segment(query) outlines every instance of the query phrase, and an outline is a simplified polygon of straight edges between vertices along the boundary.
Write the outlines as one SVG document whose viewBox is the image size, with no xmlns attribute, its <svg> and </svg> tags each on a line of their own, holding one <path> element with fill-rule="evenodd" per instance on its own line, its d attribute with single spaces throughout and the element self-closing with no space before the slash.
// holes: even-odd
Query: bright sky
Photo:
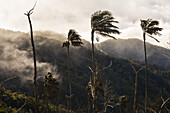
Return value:
<svg viewBox="0 0 170 113">
<path fill-rule="evenodd" d="M 120 29 L 122 35 L 116 35 L 117 38 L 138 38 L 142 39 L 142 31 L 140 27 L 140 19 L 146 19 L 150 18 L 155 19 L 160 21 L 160 27 L 163 27 L 164 29 L 162 33 L 162 36 L 157 38 L 162 42 L 160 44 L 153 40 L 147 37 L 147 41 L 157 45 L 163 45 L 167 42 L 170 42 L 170 0 L 37 0 L 37 4 L 35 8 L 34 12 L 31 16 L 34 30 L 51 30 L 59 33 L 63 33 L 67 34 L 70 29 L 76 29 L 82 37 L 86 39 L 86 40 L 90 40 L 90 18 L 93 13 L 98 10 L 106 10 L 110 11 L 119 23 L 120 24 L 116 24 Z M 24 13 L 32 8 L 36 0 L 0 0 L 0 28 L 3 28 L 13 30 L 28 32 L 29 28 L 27 18 Z M 101 40 L 104 39 L 99 36 Z"/>
</svg>

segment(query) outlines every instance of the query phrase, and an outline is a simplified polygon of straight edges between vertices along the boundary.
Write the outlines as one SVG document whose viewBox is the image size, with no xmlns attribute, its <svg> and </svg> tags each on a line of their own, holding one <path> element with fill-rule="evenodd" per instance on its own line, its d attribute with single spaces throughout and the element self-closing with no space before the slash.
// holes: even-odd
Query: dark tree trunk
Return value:
<svg viewBox="0 0 170 113">
<path fill-rule="evenodd" d="M 92 29 L 91 33 L 91 37 L 92 45 L 92 66 L 93 72 L 95 67 L 94 56 L 94 31 Z"/>
<path fill-rule="evenodd" d="M 94 54 L 94 30 L 92 30 L 91 33 L 92 49 L 92 67 L 93 73 L 92 74 L 93 82 L 94 86 L 93 87 L 95 87 L 96 82 L 95 84 L 96 80 L 96 78 L 95 67 Z M 94 93 L 93 102 L 93 113 L 97 112 L 96 111 L 96 99 L 95 92 L 95 88 L 94 88 L 94 92 L 92 93 Z"/>
<path fill-rule="evenodd" d="M 91 109 L 90 100 L 90 93 L 87 91 L 88 104 L 88 113 L 90 113 L 90 107 Z"/>
<path fill-rule="evenodd" d="M 72 92 L 71 86 L 71 82 L 70 69 L 70 56 L 69 51 L 70 53 L 69 49 L 70 51 L 69 45 L 68 43 L 67 51 L 68 49 L 67 53 L 68 67 L 68 74 L 69 88 L 69 94 L 71 94 L 67 97 L 69 97 L 69 110 L 71 110 L 72 106 L 71 102 Z"/>
<path fill-rule="evenodd" d="M 94 94 L 93 103 L 93 113 L 96 113 L 96 98 Z"/>
<path fill-rule="evenodd" d="M 136 109 L 136 105 L 137 95 L 137 89 L 138 77 L 138 73 L 136 71 L 136 77 L 135 84 L 135 88 L 134 99 L 133 112 L 134 113 L 135 113 Z"/>
<path fill-rule="evenodd" d="M 37 82 L 37 74 L 36 61 L 36 56 L 34 43 L 33 34 L 32 24 L 31 21 L 29 13 L 27 16 L 28 16 L 28 20 L 30 25 L 30 31 L 31 37 L 31 41 L 33 53 L 34 67 L 34 88 L 35 102 L 35 113 L 38 113 L 38 95 Z"/>
<path fill-rule="evenodd" d="M 120 113 L 122 113 L 122 108 L 120 104 Z"/>
<path fill-rule="evenodd" d="M 147 113 L 147 106 L 148 92 L 148 73 L 147 60 L 147 53 L 146 48 L 146 44 L 145 40 L 146 42 L 145 33 L 143 33 L 144 46 L 145 60 L 145 113 Z"/>
</svg>

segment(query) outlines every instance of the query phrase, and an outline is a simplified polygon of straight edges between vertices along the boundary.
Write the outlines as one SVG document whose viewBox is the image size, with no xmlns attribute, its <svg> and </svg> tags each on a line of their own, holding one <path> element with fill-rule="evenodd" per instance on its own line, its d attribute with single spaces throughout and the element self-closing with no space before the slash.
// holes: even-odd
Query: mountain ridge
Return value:
<svg viewBox="0 0 170 113">
<path fill-rule="evenodd" d="M 96 44 L 97 49 L 101 50 L 102 51 L 106 54 L 115 57 L 121 57 L 126 58 L 133 59 L 144 62 L 144 54 L 143 45 L 143 41 L 138 39 L 120 39 L 116 40 L 109 40 L 102 42 L 98 44 Z M 162 47 L 153 45 L 149 43 L 146 43 L 147 49 L 147 51 L 148 63 L 155 64 L 165 68 L 166 70 L 170 70 L 170 50 L 167 49 Z"/>
<path fill-rule="evenodd" d="M 5 83 L 3 86 L 14 91 L 19 91 L 28 95 L 33 96 L 33 71 L 32 50 L 28 34 L 20 35 L 17 34 L 9 35 L 8 34 L 4 35 L 0 34 L 1 41 L 0 46 L 1 46 L 0 51 L 0 81 L 2 81 L 9 77 L 14 76 L 18 77 L 14 79 Z M 35 42 L 36 51 L 37 59 L 37 64 L 39 89 L 40 98 L 42 98 L 43 90 L 43 80 L 45 76 L 49 71 L 53 73 L 56 78 L 60 81 L 61 92 L 61 96 L 60 103 L 66 105 L 65 101 L 65 97 L 68 93 L 67 68 L 67 52 L 66 48 L 62 48 L 62 42 L 63 41 L 51 38 L 48 38 L 48 35 L 42 36 L 39 34 L 34 36 Z M 114 93 L 116 97 L 127 94 L 131 100 L 133 98 L 134 90 L 134 86 L 135 74 L 132 68 L 129 63 L 129 59 L 112 57 L 110 55 L 106 55 L 96 49 L 95 52 L 95 58 L 98 62 L 99 68 L 101 68 L 110 64 L 110 61 L 112 61 L 112 66 L 105 71 L 103 80 L 110 80 L 110 84 Z M 89 69 L 91 65 L 91 46 L 89 42 L 84 42 L 86 46 L 78 48 L 70 47 L 71 70 L 72 82 L 73 102 L 73 111 L 77 108 L 88 109 L 83 107 L 87 105 L 87 96 L 85 88 L 90 80 L 91 73 Z M 149 96 L 152 97 L 163 89 L 167 89 L 167 92 L 170 92 L 169 76 L 168 76 L 170 72 L 166 71 L 162 68 L 156 65 L 149 65 Z M 144 70 L 142 70 L 139 75 L 139 94 L 142 98 L 144 95 Z M 132 61 L 137 63 L 133 65 L 138 69 L 145 64 L 136 61 Z M 118 98 L 113 101 L 118 102 Z"/>
</svg>

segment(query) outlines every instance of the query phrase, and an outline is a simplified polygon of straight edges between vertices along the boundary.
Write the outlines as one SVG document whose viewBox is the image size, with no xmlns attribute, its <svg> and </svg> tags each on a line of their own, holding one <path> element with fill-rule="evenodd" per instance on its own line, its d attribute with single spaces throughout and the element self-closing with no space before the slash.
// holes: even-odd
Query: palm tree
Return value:
<svg viewBox="0 0 170 113">
<path fill-rule="evenodd" d="M 70 69 L 70 53 L 69 55 L 70 49 L 70 41 L 72 45 L 72 46 L 79 47 L 81 47 L 83 43 L 82 42 L 80 37 L 81 37 L 74 29 L 70 29 L 68 34 L 67 41 L 63 43 L 63 47 L 67 47 L 67 55 L 68 69 L 68 76 L 69 86 L 69 90 L 70 96 L 67 97 L 71 98 L 68 100 L 70 100 L 69 105 L 71 111 L 71 99 L 72 95 L 71 84 Z"/>
<path fill-rule="evenodd" d="M 143 31 L 144 48 L 145 58 L 145 113 L 147 112 L 146 107 L 147 109 L 147 100 L 148 96 L 147 98 L 148 90 L 148 72 L 147 63 L 147 59 L 146 44 L 146 37 L 145 39 L 146 35 L 147 35 L 152 38 L 156 40 L 158 42 L 159 42 L 156 38 L 151 35 L 156 35 L 160 36 L 161 34 L 158 32 L 163 30 L 163 28 L 158 27 L 159 23 L 159 21 L 150 19 L 148 19 L 146 20 L 140 20 L 141 22 L 141 27 Z"/>
<path fill-rule="evenodd" d="M 112 24 L 114 23 L 118 23 L 118 21 L 115 21 L 113 16 L 112 15 L 109 11 L 99 11 L 101 10 L 97 11 L 93 14 L 92 13 L 91 20 L 91 33 L 92 49 L 92 69 L 93 71 L 92 76 L 96 76 L 95 73 L 95 69 L 94 54 L 94 33 L 100 34 L 102 36 L 106 37 L 110 37 L 114 39 L 116 39 L 115 37 L 110 34 L 120 34 L 119 30 L 118 32 L 118 27 Z M 95 113 L 96 108 L 95 107 L 96 96 L 94 95 L 93 104 L 93 113 Z M 93 77 L 94 79 L 94 85 L 96 81 L 95 78 L 97 77 Z M 95 90 L 94 89 L 94 94 L 95 94 Z"/>
<path fill-rule="evenodd" d="M 35 48 L 33 34 L 33 30 L 31 21 L 30 16 L 33 12 L 34 9 L 36 5 L 36 2 L 35 4 L 31 10 L 30 10 L 26 13 L 24 13 L 28 18 L 29 23 L 30 27 L 31 42 L 32 46 L 33 53 L 34 67 L 34 87 L 35 101 L 35 113 L 38 113 L 38 94 L 37 79 L 37 72 L 36 61 L 36 57 Z"/>
</svg>

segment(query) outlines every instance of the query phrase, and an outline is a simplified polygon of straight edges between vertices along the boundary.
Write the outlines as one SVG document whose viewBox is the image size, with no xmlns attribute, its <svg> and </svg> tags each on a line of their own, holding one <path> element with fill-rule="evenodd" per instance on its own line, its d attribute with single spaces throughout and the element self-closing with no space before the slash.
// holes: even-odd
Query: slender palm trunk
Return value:
<svg viewBox="0 0 170 113">
<path fill-rule="evenodd" d="M 146 48 L 146 44 L 145 40 L 146 42 L 145 33 L 143 33 L 144 45 L 145 61 L 145 113 L 147 113 L 147 106 L 148 92 L 148 73 L 147 60 L 147 53 Z"/>
<path fill-rule="evenodd" d="M 34 67 L 34 88 L 35 102 L 35 113 L 38 113 L 38 92 L 37 86 L 37 82 L 36 78 L 37 80 L 37 75 L 36 62 L 36 56 L 34 42 L 33 35 L 33 31 L 30 17 L 31 16 L 27 15 L 28 16 L 28 20 L 30 25 L 30 31 L 31 37 L 31 41 L 33 53 Z"/>
<path fill-rule="evenodd" d="M 71 86 L 71 82 L 70 69 L 70 61 L 69 48 L 69 44 L 67 48 L 68 48 L 67 51 L 68 49 L 67 53 L 68 67 L 68 75 L 69 87 L 69 91 L 70 95 L 69 96 L 69 106 L 70 110 L 69 108 L 70 111 L 72 107 L 71 100 L 72 93 Z"/>
<path fill-rule="evenodd" d="M 134 99 L 133 112 L 134 113 L 135 113 L 136 109 L 136 105 L 137 95 L 137 89 L 138 77 L 138 73 L 136 71 L 136 77 L 135 84 L 135 88 Z"/>
<path fill-rule="evenodd" d="M 95 67 L 94 56 L 94 31 L 92 29 L 91 33 L 91 37 L 92 45 L 92 66 L 93 72 Z"/>
<path fill-rule="evenodd" d="M 95 83 L 96 79 L 95 67 L 94 56 L 94 30 L 92 30 L 91 33 L 92 49 L 92 67 L 93 73 L 92 74 L 93 82 L 94 86 L 92 87 L 95 87 Z M 94 93 L 93 102 L 93 113 L 97 112 L 96 111 L 96 99 L 95 92 L 95 88 L 94 89 L 93 95 Z"/>
</svg>

